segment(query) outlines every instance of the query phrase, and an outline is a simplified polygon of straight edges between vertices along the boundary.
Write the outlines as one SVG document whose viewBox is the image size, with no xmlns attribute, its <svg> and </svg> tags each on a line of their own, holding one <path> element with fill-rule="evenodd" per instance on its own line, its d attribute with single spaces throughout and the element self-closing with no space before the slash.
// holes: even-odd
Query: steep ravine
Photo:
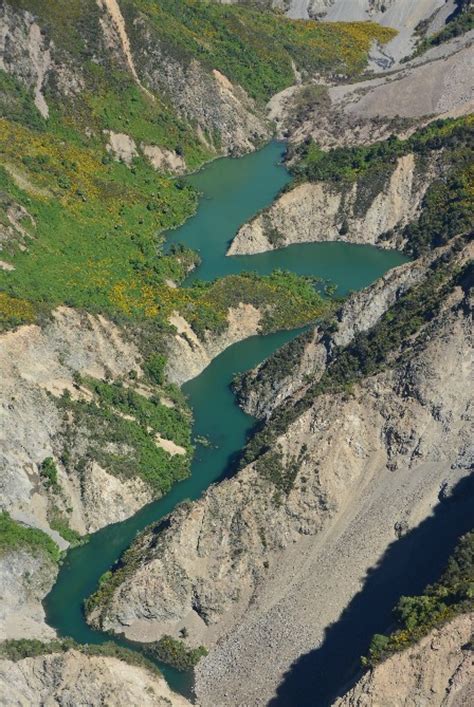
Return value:
<svg viewBox="0 0 474 707">
<path fill-rule="evenodd" d="M 129 636 L 148 640 L 188 627 L 191 642 L 215 646 L 197 670 L 198 698 L 203 705 L 233 705 L 233 694 L 248 704 L 266 704 L 293 660 L 322 643 L 325 627 L 334 622 L 362 586 L 363 579 L 397 537 L 396 527 L 416 532 L 437 507 L 439 490 L 445 481 L 451 489 L 465 475 L 469 462 L 469 369 L 465 355 L 471 336 L 468 297 L 462 286 L 454 284 L 440 295 L 440 307 L 402 348 L 391 352 L 388 367 L 354 385 L 351 392 L 329 392 L 314 399 L 302 412 L 291 417 L 287 428 L 273 439 L 272 449 L 231 479 L 209 489 L 200 501 L 176 509 L 156 546 L 154 533 L 142 535 L 136 545 L 138 561 L 124 581 L 90 618 L 107 628 L 125 632 Z M 450 256 L 450 268 L 459 266 L 471 256 L 466 248 Z M 467 507 L 459 515 L 460 523 L 466 522 Z M 424 279 L 433 277 L 425 262 Z M 286 401 L 288 411 L 297 404 L 298 394 L 293 403 Z M 256 675 L 253 669 L 257 661 L 263 667 Z M 389 295 L 384 306 L 392 307 Z"/>
</svg>

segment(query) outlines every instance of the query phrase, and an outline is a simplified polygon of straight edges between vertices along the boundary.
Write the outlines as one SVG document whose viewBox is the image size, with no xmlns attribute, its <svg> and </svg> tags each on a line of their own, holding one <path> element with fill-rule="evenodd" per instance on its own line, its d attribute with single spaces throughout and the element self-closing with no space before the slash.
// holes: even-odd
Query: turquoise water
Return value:
<svg viewBox="0 0 474 707">
<path fill-rule="evenodd" d="M 70 636 L 79 642 L 96 644 L 111 640 L 110 636 L 91 629 L 85 622 L 82 611 L 83 601 L 96 589 L 100 575 L 109 569 L 144 527 L 168 514 L 181 500 L 198 498 L 206 488 L 229 470 L 233 458 L 243 446 L 255 421 L 236 406 L 229 385 L 234 374 L 253 367 L 299 333 L 294 330 L 263 336 L 255 336 L 232 346 L 213 360 L 203 373 L 182 387 L 194 412 L 194 435 L 208 437 L 213 447 L 198 447 L 189 478 L 175 486 L 164 498 L 145 507 L 129 520 L 105 528 L 92 535 L 88 543 L 69 552 L 62 566 L 56 583 L 45 602 L 48 623 L 62 636 Z M 202 264 L 189 279 L 206 279 L 251 269 L 263 274 L 278 268 L 329 279 L 337 285 L 339 295 L 366 286 L 392 267 L 406 261 L 400 253 L 338 243 L 301 245 L 261 255 L 229 258 L 224 256 L 229 242 L 240 225 L 272 201 L 277 193 L 290 179 L 280 160 L 283 146 L 273 142 L 259 152 L 239 159 L 220 159 L 189 179 L 203 195 L 197 214 L 177 230 L 169 234 L 169 242 L 181 242 L 201 252 Z M 191 693 L 191 677 L 160 665 L 171 687 L 185 694 Z M 116 638 L 117 643 L 131 647 L 129 642 Z"/>
</svg>

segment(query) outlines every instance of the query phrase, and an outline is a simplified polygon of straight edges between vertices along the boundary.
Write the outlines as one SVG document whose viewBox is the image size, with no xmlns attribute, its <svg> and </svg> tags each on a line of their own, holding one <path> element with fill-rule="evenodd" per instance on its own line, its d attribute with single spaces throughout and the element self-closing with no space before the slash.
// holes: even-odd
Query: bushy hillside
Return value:
<svg viewBox="0 0 474 707">
<path fill-rule="evenodd" d="M 157 318 L 164 323 L 173 309 L 183 311 L 198 331 L 222 329 L 231 292 L 225 284 L 184 290 L 169 287 L 169 281 L 179 283 L 195 261 L 195 255 L 181 248 L 165 256 L 161 250 L 162 234 L 191 215 L 196 207 L 196 194 L 184 183 L 165 174 L 195 168 L 217 154 L 248 149 L 271 134 L 259 109 L 268 97 L 294 81 L 294 69 L 352 75 L 364 67 L 372 40 L 387 41 L 393 33 L 370 23 L 326 24 L 295 22 L 280 15 L 245 7 L 227 7 L 194 0 L 151 2 L 147 0 L 124 0 L 120 2 L 11 0 L 0 9 L 0 23 L 5 34 L 4 69 L 0 74 L 0 163 L 1 205 L 0 226 L 3 268 L 0 272 L 0 325 L 6 327 L 32 321 L 60 302 L 122 318 Z M 289 291 L 299 322 L 318 311 L 319 299 L 311 296 L 311 287 L 283 279 L 259 281 L 260 302 L 270 304 Z M 241 278 L 240 290 L 249 289 Z"/>
</svg>

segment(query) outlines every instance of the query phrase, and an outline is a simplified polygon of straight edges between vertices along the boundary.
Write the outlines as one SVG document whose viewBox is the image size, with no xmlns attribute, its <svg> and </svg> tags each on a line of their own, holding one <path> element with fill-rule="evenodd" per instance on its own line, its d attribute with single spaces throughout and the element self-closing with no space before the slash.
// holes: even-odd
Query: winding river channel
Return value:
<svg viewBox="0 0 474 707">
<path fill-rule="evenodd" d="M 93 630 L 85 622 L 82 609 L 84 600 L 96 589 L 100 576 L 111 567 L 144 527 L 170 513 L 174 507 L 185 499 L 197 499 L 207 487 L 225 474 L 234 456 L 243 446 L 255 420 L 241 411 L 236 405 L 229 387 L 233 374 L 252 368 L 299 332 L 294 330 L 263 336 L 254 336 L 232 346 L 215 358 L 203 373 L 183 386 L 194 415 L 194 436 L 204 436 L 211 441 L 212 447 L 198 446 L 189 478 L 178 484 L 165 497 L 145 507 L 127 521 L 108 526 L 90 536 L 89 542 L 68 552 L 55 585 L 45 601 L 47 620 L 60 636 L 69 636 L 81 643 L 95 644 L 112 640 L 110 635 Z M 334 243 L 297 245 L 276 251 L 250 256 L 225 257 L 226 250 L 238 227 L 270 203 L 290 178 L 281 161 L 283 146 L 274 141 L 258 152 L 238 159 L 225 158 L 216 161 L 187 179 L 203 194 L 197 213 L 182 226 L 168 235 L 168 242 L 184 243 L 200 252 L 202 264 L 187 280 L 208 280 L 234 273 L 252 270 L 264 275 L 278 268 L 327 279 L 337 285 L 337 293 L 342 294 L 365 287 L 393 267 L 407 260 L 398 252 L 379 250 L 373 247 Z M 163 673 L 174 690 L 190 695 L 192 678 L 160 664 Z M 118 644 L 133 647 L 130 643 L 120 638 L 113 638 Z"/>
</svg>

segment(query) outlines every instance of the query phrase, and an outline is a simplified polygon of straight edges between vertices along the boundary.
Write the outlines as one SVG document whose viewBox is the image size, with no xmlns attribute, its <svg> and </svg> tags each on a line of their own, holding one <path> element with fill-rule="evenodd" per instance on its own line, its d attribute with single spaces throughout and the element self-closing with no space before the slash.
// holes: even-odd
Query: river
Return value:
<svg viewBox="0 0 474 707">
<path fill-rule="evenodd" d="M 197 499 L 207 487 L 225 474 L 233 457 L 242 448 L 255 421 L 237 407 L 229 387 L 233 374 L 252 368 L 299 332 L 294 330 L 249 338 L 230 347 L 212 361 L 202 374 L 182 386 L 194 414 L 193 436 L 205 436 L 211 443 L 211 447 L 198 446 L 189 478 L 178 484 L 165 497 L 145 507 L 128 520 L 107 527 L 91 535 L 88 543 L 69 551 L 61 567 L 56 583 L 44 602 L 48 622 L 60 636 L 68 636 L 80 643 L 96 644 L 112 640 L 110 635 L 91 629 L 84 620 L 83 602 L 96 588 L 101 575 L 111 567 L 144 527 L 170 513 L 176 505 L 186 499 Z M 187 283 L 197 279 L 207 280 L 233 273 L 251 270 L 264 275 L 278 268 L 327 279 L 335 284 L 339 295 L 365 287 L 393 267 L 407 261 L 401 253 L 341 243 L 306 244 L 252 256 L 225 257 L 228 245 L 238 227 L 271 202 L 291 177 L 281 163 L 283 145 L 273 142 L 257 152 L 238 159 L 224 158 L 215 161 L 188 179 L 202 194 L 198 210 L 183 226 L 168 234 L 168 243 L 183 243 L 199 251 L 203 262 L 188 279 Z M 160 664 L 161 670 L 172 688 L 187 695 L 191 693 L 191 677 Z M 130 647 L 128 642 L 114 637 L 117 643 Z"/>
</svg>

